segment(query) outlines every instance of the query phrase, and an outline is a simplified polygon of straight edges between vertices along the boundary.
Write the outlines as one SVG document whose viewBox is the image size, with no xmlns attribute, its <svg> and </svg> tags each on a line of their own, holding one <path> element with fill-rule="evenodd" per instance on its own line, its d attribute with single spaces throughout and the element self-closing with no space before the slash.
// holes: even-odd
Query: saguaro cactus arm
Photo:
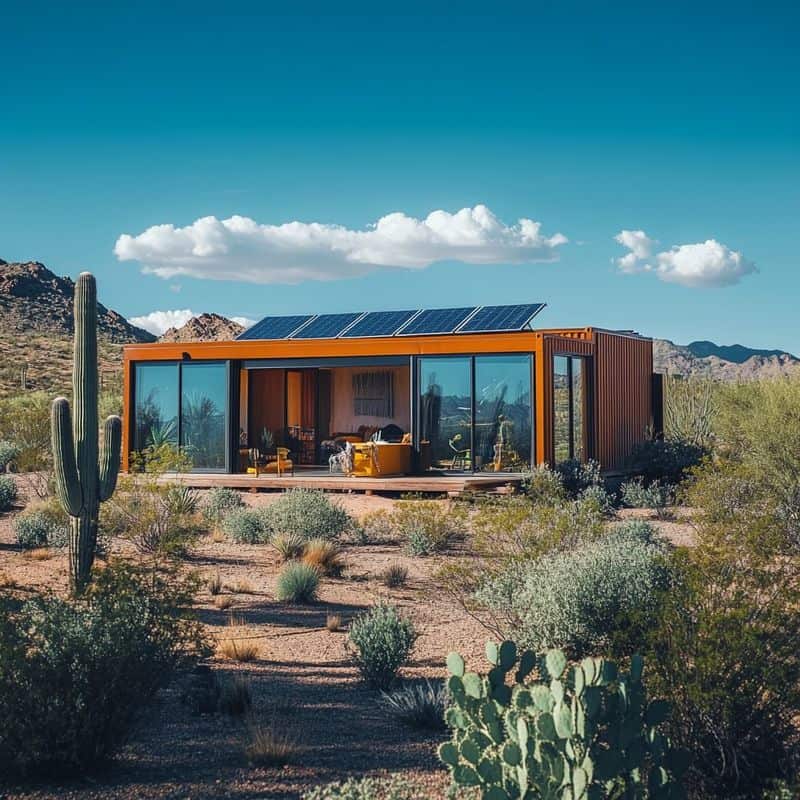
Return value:
<svg viewBox="0 0 800 800">
<path fill-rule="evenodd" d="M 120 465 L 121 443 L 121 420 L 119 416 L 114 415 L 109 417 L 105 420 L 103 443 L 100 451 L 99 474 L 99 498 L 102 503 L 111 497 L 115 489 Z"/>
<path fill-rule="evenodd" d="M 69 400 L 60 396 L 53 402 L 51 413 L 52 446 L 54 462 L 54 475 L 56 492 L 64 508 L 69 515 L 75 517 L 79 515 L 83 507 L 83 495 L 76 462 Z"/>
</svg>

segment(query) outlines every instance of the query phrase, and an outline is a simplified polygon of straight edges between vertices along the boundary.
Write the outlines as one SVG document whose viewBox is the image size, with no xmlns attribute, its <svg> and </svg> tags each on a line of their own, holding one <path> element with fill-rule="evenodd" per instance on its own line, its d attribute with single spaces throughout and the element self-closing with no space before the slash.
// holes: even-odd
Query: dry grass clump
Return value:
<svg viewBox="0 0 800 800">
<path fill-rule="evenodd" d="M 306 545 L 305 539 L 300 535 L 293 533 L 278 533 L 272 539 L 271 544 L 276 550 L 282 562 L 298 559 L 303 555 Z"/>
<path fill-rule="evenodd" d="M 219 681 L 219 694 L 218 707 L 221 712 L 231 716 L 243 716 L 252 708 L 252 693 L 249 679 L 238 674 L 231 677 L 225 677 Z"/>
<path fill-rule="evenodd" d="M 316 569 L 321 575 L 330 576 L 340 576 L 344 570 L 346 563 L 343 558 L 341 548 L 334 542 L 320 538 L 308 540 L 303 551 L 302 562 Z"/>
<path fill-rule="evenodd" d="M 219 528 L 214 528 L 211 534 L 211 538 L 214 543 L 222 543 L 226 541 L 226 538 L 223 532 Z"/>
<path fill-rule="evenodd" d="M 389 588 L 399 588 L 406 585 L 408 578 L 408 568 L 398 562 L 390 565 L 381 573 L 380 578 L 383 584 Z"/>
<path fill-rule="evenodd" d="M 232 592 L 240 594 L 254 594 L 256 590 L 252 583 L 246 580 L 239 580 L 227 586 Z"/>
<path fill-rule="evenodd" d="M 46 547 L 37 547 L 23 552 L 24 557 L 30 560 L 37 561 L 45 561 L 51 559 L 53 556 L 51 549 Z"/>
<path fill-rule="evenodd" d="M 232 618 L 229 623 L 230 633 L 219 641 L 217 651 L 220 656 L 229 660 L 244 663 L 255 661 L 259 657 L 260 648 L 256 640 L 248 637 L 249 629 L 243 621 Z"/>
<path fill-rule="evenodd" d="M 15 580 L 4 571 L 0 571 L 0 588 L 5 588 L 9 589 L 13 588 L 17 585 Z"/>
<path fill-rule="evenodd" d="M 342 619 L 341 615 L 337 614 L 328 614 L 326 618 L 326 629 L 330 632 L 336 632 L 340 630 L 342 625 Z"/>
<path fill-rule="evenodd" d="M 283 766 L 292 762 L 299 752 L 299 748 L 295 739 L 287 732 L 277 730 L 274 724 L 267 724 L 252 722 L 248 725 L 244 750 L 249 762 L 254 766 L 266 767 L 271 766 Z"/>
<path fill-rule="evenodd" d="M 232 607 L 234 603 L 234 598 L 230 595 L 219 595 L 215 597 L 214 603 L 215 607 L 221 610 L 226 610 Z"/>
<path fill-rule="evenodd" d="M 215 596 L 220 594 L 222 590 L 223 586 L 222 579 L 218 570 L 215 575 L 207 579 L 207 587 L 211 595 Z"/>
</svg>

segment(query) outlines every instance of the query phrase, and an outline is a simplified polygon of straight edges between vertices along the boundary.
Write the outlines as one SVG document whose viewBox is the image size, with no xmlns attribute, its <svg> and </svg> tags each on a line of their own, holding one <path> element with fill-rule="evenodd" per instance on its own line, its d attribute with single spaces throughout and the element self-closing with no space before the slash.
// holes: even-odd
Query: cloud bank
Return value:
<svg viewBox="0 0 800 800">
<path fill-rule="evenodd" d="M 128 318 L 131 323 L 152 333 L 157 336 L 163 335 L 170 328 L 183 326 L 192 318 L 200 315 L 189 309 L 175 309 L 173 310 L 157 310 L 145 315 Z M 228 318 L 246 328 L 255 324 L 255 320 L 241 316 L 233 316 Z"/>
<path fill-rule="evenodd" d="M 296 283 L 308 280 L 331 280 L 362 275 L 380 268 L 422 269 L 437 261 L 451 260 L 474 264 L 553 262 L 558 259 L 557 248 L 568 241 L 560 232 L 548 237 L 541 234 L 541 223 L 523 217 L 514 225 L 505 225 L 483 204 L 453 213 L 437 209 L 422 220 L 397 212 L 386 215 L 364 230 L 352 230 L 339 225 L 294 222 L 278 225 L 260 224 L 247 217 L 233 216 L 222 221 L 213 216 L 201 218 L 183 228 L 169 224 L 155 225 L 137 235 L 122 234 L 113 249 L 119 261 L 138 260 L 145 271 L 166 279 L 181 276 L 218 280 L 234 280 L 258 283 Z"/>
<path fill-rule="evenodd" d="M 641 230 L 623 230 L 614 237 L 617 242 L 630 251 L 616 261 L 620 271 L 631 274 L 649 272 L 655 273 L 660 280 L 689 287 L 718 288 L 734 285 L 746 275 L 757 272 L 756 264 L 744 258 L 740 252 L 730 250 L 727 246 L 713 239 L 709 239 L 702 243 L 675 245 L 671 249 L 655 253 L 657 241 L 650 238 Z"/>
</svg>

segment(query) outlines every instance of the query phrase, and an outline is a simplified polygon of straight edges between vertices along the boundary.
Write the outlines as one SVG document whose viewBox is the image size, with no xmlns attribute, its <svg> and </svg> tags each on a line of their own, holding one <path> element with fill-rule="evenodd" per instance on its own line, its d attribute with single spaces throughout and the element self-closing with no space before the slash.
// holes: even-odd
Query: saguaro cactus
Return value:
<svg viewBox="0 0 800 800">
<path fill-rule="evenodd" d="M 74 324 L 73 411 L 67 398 L 60 397 L 53 401 L 51 423 L 56 492 L 71 521 L 69 544 L 70 579 L 72 591 L 78 595 L 88 583 L 95 554 L 100 503 L 110 498 L 115 489 L 119 469 L 121 444 L 121 419 L 117 416 L 109 416 L 105 421 L 102 451 L 99 445 L 98 413 L 97 315 L 96 283 L 92 274 L 85 272 L 80 275 L 75 287 Z"/>
</svg>

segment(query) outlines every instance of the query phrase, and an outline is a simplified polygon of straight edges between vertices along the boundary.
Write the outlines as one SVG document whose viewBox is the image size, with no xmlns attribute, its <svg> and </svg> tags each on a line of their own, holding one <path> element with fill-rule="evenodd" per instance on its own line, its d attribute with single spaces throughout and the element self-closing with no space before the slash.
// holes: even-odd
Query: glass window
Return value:
<svg viewBox="0 0 800 800">
<path fill-rule="evenodd" d="M 178 445 L 178 363 L 138 363 L 135 368 L 135 413 L 134 450 L 140 451 L 148 447 L 169 444 Z"/>
<path fill-rule="evenodd" d="M 182 449 L 191 460 L 194 469 L 224 469 L 226 448 L 227 372 L 225 363 L 186 363 L 182 365 L 181 388 L 181 439 Z"/>
<path fill-rule="evenodd" d="M 531 357 L 526 355 L 507 355 L 501 356 L 479 356 L 475 358 L 475 424 L 474 429 L 475 469 L 486 471 L 518 471 L 531 465 L 532 424 Z"/>
<path fill-rule="evenodd" d="M 472 378 L 470 357 L 439 358 L 421 358 L 420 363 L 420 454 L 423 468 L 472 470 Z"/>
<path fill-rule="evenodd" d="M 557 356 L 553 358 L 553 420 L 554 458 L 556 465 L 571 458 L 571 439 L 570 432 L 571 424 L 570 383 L 569 379 L 570 367 L 570 358 Z"/>
<path fill-rule="evenodd" d="M 572 458 L 582 461 L 586 460 L 584 429 L 585 431 L 584 394 L 584 358 L 572 357 L 571 362 L 571 407 L 572 417 Z"/>
</svg>

